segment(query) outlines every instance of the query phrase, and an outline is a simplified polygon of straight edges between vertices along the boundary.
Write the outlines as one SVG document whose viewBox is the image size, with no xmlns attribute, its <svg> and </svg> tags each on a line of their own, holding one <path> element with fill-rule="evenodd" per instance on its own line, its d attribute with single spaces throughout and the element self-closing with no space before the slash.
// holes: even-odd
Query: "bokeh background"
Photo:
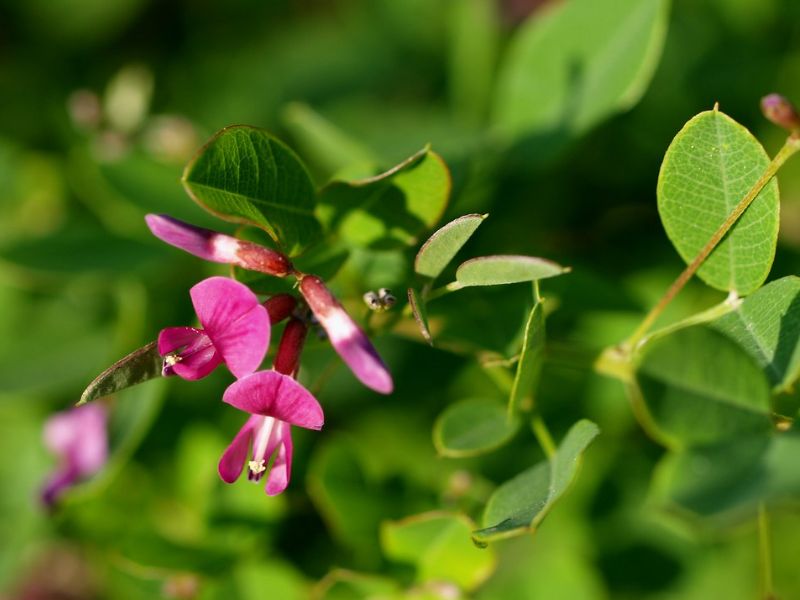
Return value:
<svg viewBox="0 0 800 600">
<path fill-rule="evenodd" d="M 0 597 L 29 599 L 150 598 L 362 598 L 359 588 L 330 582 L 383 576 L 413 597 L 624 599 L 754 598 L 758 589 L 757 546 L 754 522 L 710 523 L 679 517 L 654 500 L 652 481 L 664 451 L 637 426 L 621 387 L 591 372 L 592 359 L 603 346 L 622 339 L 683 266 L 657 220 L 655 184 L 663 151 L 686 120 L 715 103 L 748 128 L 774 153 L 784 135 L 760 116 L 757 101 L 772 90 L 800 100 L 800 4 L 793 0 L 674 0 L 662 55 L 640 103 L 582 133 L 564 133 L 499 155 L 484 143 L 496 68 L 516 31 L 554 1 L 489 1 L 493 50 L 482 63 L 463 58 L 464 30 L 456 27 L 461 0 L 230 0 L 226 2 L 162 0 L 0 0 Z M 549 301 L 548 352 L 538 401 L 557 438 L 579 417 L 594 419 L 603 432 L 588 452 L 578 482 L 535 535 L 496 544 L 497 570 L 472 592 L 425 586 L 409 565 L 386 558 L 377 533 L 382 522 L 436 509 L 459 510 L 476 518 L 492 488 L 543 457 L 533 438 L 524 432 L 495 454 L 473 459 L 437 458 L 430 432 L 442 408 L 463 397 L 498 393 L 473 356 L 427 347 L 408 325 L 375 340 L 398 383 L 395 395 L 381 398 L 360 386 L 322 342 L 309 343 L 302 376 L 326 408 L 326 428 L 321 434 L 297 431 L 293 483 L 284 495 L 269 499 L 258 486 L 223 484 L 216 475 L 216 460 L 245 417 L 219 402 L 230 376 L 220 370 L 203 382 L 153 381 L 113 398 L 112 457 L 104 472 L 71 492 L 51 514 L 38 501 L 38 489 L 55 464 L 42 445 L 41 430 L 47 415 L 70 406 L 94 375 L 128 352 L 154 339 L 161 328 L 192 321 L 188 290 L 201 277 L 228 272 L 152 240 L 142 216 L 155 211 L 232 232 L 189 200 L 179 183 L 183 165 L 214 131 L 237 122 L 267 128 L 298 150 L 321 185 L 342 165 L 340 150 L 387 168 L 429 143 L 451 166 L 454 188 L 446 219 L 470 212 L 490 213 L 463 255 L 510 253 L 548 257 L 573 267 L 573 273 L 543 287 Z M 452 320 L 452 336 L 503 355 L 524 321 L 526 290 L 504 289 L 463 292 L 441 300 L 436 313 Z M 359 313 L 361 293 L 384 285 L 403 298 L 414 251 L 355 251 L 335 281 L 336 290 Z M 783 598 L 800 597 L 800 512 L 790 506 L 773 516 L 776 585 Z M 797 272 L 800 261 L 800 163 L 782 171 L 781 238 L 772 278 Z M 671 309 L 669 319 L 709 305 L 720 297 L 698 283 L 688 288 Z"/>
</svg>

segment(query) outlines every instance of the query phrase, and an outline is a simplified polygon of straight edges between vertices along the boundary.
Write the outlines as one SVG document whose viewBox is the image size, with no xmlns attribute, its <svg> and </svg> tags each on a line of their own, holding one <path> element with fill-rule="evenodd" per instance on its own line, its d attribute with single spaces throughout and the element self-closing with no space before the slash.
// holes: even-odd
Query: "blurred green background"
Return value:
<svg viewBox="0 0 800 600">
<path fill-rule="evenodd" d="M 754 133 L 774 153 L 784 135 L 759 115 L 758 100 L 774 90 L 800 101 L 800 4 L 793 0 L 674 0 L 670 9 L 663 52 L 638 104 L 584 129 L 557 131 L 500 150 L 492 142 L 492 91 L 509 45 L 522 27 L 558 2 L 498 0 L 270 0 L 192 1 L 0 0 L 0 477 L 0 596 L 12 598 L 355 598 L 369 597 L 639 599 L 754 598 L 759 586 L 754 522 L 712 523 L 679 517 L 660 504 L 651 484 L 664 451 L 637 426 L 620 385 L 592 373 L 591 362 L 600 348 L 623 338 L 683 266 L 659 224 L 655 200 L 656 177 L 666 146 L 687 119 L 715 103 Z M 429 348 L 407 322 L 375 341 L 396 379 L 396 393 L 384 399 L 361 387 L 322 342 L 309 342 L 301 378 L 316 392 L 327 413 L 322 434 L 297 430 L 293 480 L 286 494 L 269 499 L 260 487 L 219 482 L 215 463 L 245 417 L 218 401 L 231 376 L 219 370 L 202 383 L 155 381 L 126 391 L 113 400 L 112 459 L 100 475 L 69 493 L 52 515 L 38 504 L 38 488 L 55 463 L 42 447 L 41 428 L 47 415 L 71 405 L 91 378 L 119 357 L 155 338 L 159 329 L 193 320 L 187 289 L 201 278 L 227 269 L 199 261 L 150 237 L 143 215 L 155 211 L 232 233 L 187 198 L 179 182 L 183 166 L 204 140 L 220 128 L 237 122 L 265 127 L 286 141 L 308 162 L 319 185 L 344 167 L 355 173 L 393 165 L 429 143 L 450 164 L 455 187 L 445 220 L 470 212 L 490 213 L 463 255 L 510 253 L 547 257 L 573 267 L 572 273 L 542 287 L 550 307 L 547 357 L 538 401 L 557 438 L 580 417 L 594 419 L 603 433 L 589 450 L 576 485 L 534 536 L 495 543 L 496 570 L 465 592 L 392 557 L 379 536 L 380 523 L 432 510 L 460 511 L 476 519 L 492 488 L 543 457 L 528 431 L 494 454 L 472 459 L 437 458 L 430 436 L 435 417 L 453 401 L 498 391 L 473 356 Z M 435 307 L 456 340 L 504 355 L 525 321 L 525 289 L 463 290 Z M 402 298 L 410 280 L 413 250 L 357 249 L 334 282 L 343 299 L 361 312 L 360 294 L 385 285 Z M 773 515 L 776 588 L 783 598 L 800 597 L 800 512 L 791 505 Z M 781 174 L 781 236 L 772 278 L 797 272 L 800 261 L 800 164 L 790 164 Z M 710 305 L 721 297 L 697 282 L 670 308 L 670 319 Z"/>
</svg>

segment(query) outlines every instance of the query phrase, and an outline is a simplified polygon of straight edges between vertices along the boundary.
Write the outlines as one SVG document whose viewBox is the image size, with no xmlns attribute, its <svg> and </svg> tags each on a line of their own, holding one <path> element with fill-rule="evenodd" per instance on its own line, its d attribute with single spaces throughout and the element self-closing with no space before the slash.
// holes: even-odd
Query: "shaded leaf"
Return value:
<svg viewBox="0 0 800 600">
<path fill-rule="evenodd" d="M 442 158 L 434 152 L 426 148 L 384 173 L 368 179 L 332 182 L 321 190 L 319 199 L 320 205 L 318 214 L 329 229 L 337 230 L 348 243 L 355 246 L 384 249 L 416 244 L 419 235 L 434 225 L 441 217 L 448 203 L 451 187 L 450 173 Z"/>
<path fill-rule="evenodd" d="M 645 347 L 636 370 L 636 379 L 640 387 L 644 404 L 661 440 L 672 446 L 683 446 L 715 443 L 725 439 L 735 439 L 744 434 L 768 431 L 771 427 L 769 385 L 761 369 L 747 353 L 726 336 L 706 326 L 693 326 L 656 339 Z"/>
<path fill-rule="evenodd" d="M 727 335 L 750 354 L 762 368 L 776 392 L 788 391 L 800 375 L 800 277 L 790 276 L 769 283 L 744 300 L 736 309 L 712 322 L 711 326 Z"/>
<path fill-rule="evenodd" d="M 315 203 L 315 189 L 305 167 L 292 150 L 264 130 L 245 126 L 234 126 L 220 130 L 187 166 L 183 175 L 183 184 L 192 199 L 210 212 L 228 221 L 257 226 L 265 230 L 286 253 L 293 255 L 301 252 L 320 238 L 321 229 L 314 215 Z"/>
<path fill-rule="evenodd" d="M 462 287 L 498 285 L 523 282 L 534 281 L 559 275 L 568 272 L 569 268 L 563 267 L 551 261 L 535 257 L 512 255 L 495 255 L 475 258 L 466 261 L 460 265 L 456 273 L 456 279 Z"/>
<path fill-rule="evenodd" d="M 800 472 L 797 468 L 797 457 L 800 453 L 800 431 L 794 429 L 787 432 L 748 435 L 708 446 L 690 448 L 685 451 L 668 455 L 659 469 L 657 484 L 665 500 L 672 506 L 699 516 L 738 519 L 753 517 L 759 503 L 787 499 L 800 493 Z"/>
<path fill-rule="evenodd" d="M 520 426 L 518 419 L 510 415 L 503 404 L 493 399 L 475 398 L 460 401 L 450 406 L 438 417 L 433 430 L 433 440 L 437 450 L 441 455 L 449 457 L 463 457 L 483 454 L 501 446 L 512 438 Z"/>
<path fill-rule="evenodd" d="M 78 404 L 82 404 L 114 393 L 121 390 L 157 377 L 161 376 L 163 363 L 163 359 L 158 351 L 157 342 L 154 341 L 122 358 L 96 377 L 83 392 Z"/>
<path fill-rule="evenodd" d="M 659 215 L 669 238 L 684 261 L 691 262 L 763 173 L 770 160 L 760 144 L 745 128 L 723 113 L 713 109 L 696 115 L 678 133 L 667 150 L 660 170 L 657 190 Z M 778 183 L 774 178 L 762 191 L 698 270 L 697 275 L 710 286 L 723 290 L 734 290 L 742 296 L 753 292 L 764 282 L 772 265 L 777 241 L 779 214 Z"/>
<path fill-rule="evenodd" d="M 494 570 L 496 559 L 493 552 L 479 549 L 470 541 L 470 533 L 474 528 L 472 521 L 463 515 L 432 512 L 413 516 L 399 521 L 383 523 L 381 529 L 381 544 L 385 554 L 391 559 L 414 564 L 417 569 L 417 581 L 421 583 L 436 581 L 453 582 L 463 589 L 472 590 L 488 578 Z"/>
<path fill-rule="evenodd" d="M 510 396 L 509 407 L 511 413 L 515 413 L 521 410 L 528 411 L 534 407 L 534 395 L 541 371 L 544 357 L 545 339 L 545 324 L 543 304 L 538 300 L 532 308 L 527 321 L 522 345 Z"/>
<path fill-rule="evenodd" d="M 535 529 L 547 515 L 555 503 L 565 492 L 576 476 L 583 452 L 599 433 L 598 427 L 590 421 L 584 419 L 573 425 L 564 438 L 550 461 L 542 461 L 503 484 L 494 493 L 487 504 L 483 518 L 484 528 L 473 532 L 473 538 L 480 544 L 521 534 Z"/>
<path fill-rule="evenodd" d="M 408 299 L 412 312 L 413 316 L 424 339 L 431 345 L 433 345 L 432 337 L 429 329 L 428 322 L 426 305 L 420 294 L 414 288 L 408 288 Z"/>
<path fill-rule="evenodd" d="M 614 112 L 628 108 L 638 101 L 650 80 L 659 59 L 666 31 L 669 0 L 574 0 L 555 4 L 537 13 L 517 31 L 500 66 L 493 116 L 495 124 L 509 137 L 558 132 L 565 136 L 579 134 Z"/>
<path fill-rule="evenodd" d="M 414 266 L 416 273 L 435 279 L 439 275 L 468 240 L 488 215 L 470 214 L 458 218 L 450 222 L 438 230 L 425 242 L 416 255 Z"/>
</svg>

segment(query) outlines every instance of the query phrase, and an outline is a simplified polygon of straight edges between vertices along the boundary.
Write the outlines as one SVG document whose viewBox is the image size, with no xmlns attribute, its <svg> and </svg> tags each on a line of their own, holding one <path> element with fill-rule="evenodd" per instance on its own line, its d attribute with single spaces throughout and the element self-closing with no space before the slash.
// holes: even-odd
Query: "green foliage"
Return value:
<svg viewBox="0 0 800 600">
<path fill-rule="evenodd" d="M 149 380 L 161 375 L 163 360 L 158 351 L 157 342 L 151 343 L 131 353 L 118 361 L 104 371 L 89 384 L 82 394 L 78 404 L 82 404 L 114 393 L 126 388 Z"/>
<path fill-rule="evenodd" d="M 495 399 L 474 398 L 461 401 L 451 405 L 439 416 L 434 427 L 433 440 L 437 450 L 441 455 L 449 457 L 463 457 L 483 454 L 495 449 L 510 440 L 519 428 L 519 421 L 513 416 L 509 416 L 505 406 Z"/>
<path fill-rule="evenodd" d="M 687 263 L 693 260 L 730 213 L 764 172 L 769 160 L 759 142 L 743 127 L 717 109 L 701 113 L 689 121 L 671 143 L 664 158 L 658 181 L 658 208 L 666 232 L 681 256 Z M 698 276 L 712 287 L 745 295 L 754 292 L 765 280 L 771 267 L 777 243 L 779 203 L 777 182 L 773 179 L 759 195 L 747 211 L 699 269 Z"/>
<path fill-rule="evenodd" d="M 417 273 L 431 279 L 436 279 L 478 228 L 487 215 L 470 214 L 455 219 L 435 232 L 422 246 L 416 256 L 414 267 Z"/>
<path fill-rule="evenodd" d="M 503 255 L 473 258 L 461 264 L 456 273 L 456 280 L 462 287 L 500 285 L 532 281 L 536 281 L 566 273 L 569 269 L 547 260 L 535 257 Z"/>
<path fill-rule="evenodd" d="M 669 2 L 665 0 L 578 0 L 552 6 L 529 20 L 515 35 L 500 68 L 493 115 L 495 125 L 509 137 L 573 135 L 584 131 L 612 113 L 630 107 L 640 98 L 653 74 L 661 52 L 667 23 Z"/>
<path fill-rule="evenodd" d="M 572 426 L 555 453 L 550 459 L 539 463 L 519 474 L 499 487 L 494 493 L 487 504 L 483 517 L 484 528 L 473 532 L 473 537 L 479 544 L 522 534 L 536 529 L 551 510 L 553 506 L 565 492 L 576 476 L 583 452 L 598 434 L 599 430 L 595 424 L 587 420 L 582 420 Z"/>
<path fill-rule="evenodd" d="M 209 141 L 186 168 L 183 177 L 184 186 L 190 197 L 208 211 L 229 221 L 261 227 L 290 255 L 297 254 L 318 241 L 321 233 L 319 224 L 314 216 L 315 200 L 314 187 L 305 167 L 293 151 L 265 131 L 250 127 L 236 126 L 224 129 Z"/>
<path fill-rule="evenodd" d="M 348 181 L 333 181 L 321 190 L 319 200 L 319 216 L 328 229 L 337 231 L 349 245 L 382 249 L 414 244 L 420 234 L 437 223 L 449 202 L 451 184 L 449 170 L 439 155 L 426 148 L 416 153 L 401 163 L 381 174 L 367 179 Z"/>
<path fill-rule="evenodd" d="M 440 581 L 453 582 L 463 589 L 472 590 L 488 578 L 494 569 L 495 557 L 491 548 L 487 551 L 478 548 L 469 540 L 469 532 L 474 529 L 474 524 L 467 518 L 460 515 L 444 513 L 426 513 L 395 522 L 387 522 L 382 525 L 381 532 L 382 547 L 387 556 L 393 560 L 413 563 L 417 570 L 417 579 L 420 583 Z"/>
<path fill-rule="evenodd" d="M 545 342 L 545 322 L 543 302 L 537 298 L 525 324 L 524 335 L 515 373 L 509 401 L 509 412 L 514 413 L 520 411 L 531 411 L 534 406 L 534 393 L 540 374 L 544 358 Z"/>
</svg>

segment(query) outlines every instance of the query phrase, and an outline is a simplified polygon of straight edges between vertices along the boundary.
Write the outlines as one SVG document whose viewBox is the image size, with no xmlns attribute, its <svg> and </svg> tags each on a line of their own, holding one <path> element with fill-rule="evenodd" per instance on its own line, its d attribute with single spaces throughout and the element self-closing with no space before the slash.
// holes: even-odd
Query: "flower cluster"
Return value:
<svg viewBox="0 0 800 600">
<path fill-rule="evenodd" d="M 194 285 L 190 294 L 201 328 L 175 327 L 164 329 L 158 339 L 158 351 L 164 358 L 163 374 L 194 380 L 204 377 L 223 363 L 237 379 L 223 394 L 223 401 L 250 415 L 221 458 L 218 468 L 221 478 L 229 484 L 237 480 L 246 464 L 250 481 L 259 481 L 267 472 L 266 493 L 272 496 L 287 488 L 291 472 L 292 450 L 291 425 L 320 430 L 324 420 L 322 408 L 312 394 L 295 380 L 309 324 L 306 307 L 325 331 L 334 348 L 363 384 L 380 393 L 391 393 L 393 384 L 390 374 L 368 339 L 319 277 L 298 272 L 283 254 L 256 244 L 188 224 L 164 215 L 147 215 L 146 220 L 152 232 L 163 241 L 206 260 L 232 264 L 278 277 L 293 276 L 299 280 L 300 301 L 289 294 L 279 294 L 261 302 L 247 286 L 226 277 L 212 277 Z M 258 370 L 269 347 L 271 325 L 287 320 L 271 370 Z"/>
</svg>

